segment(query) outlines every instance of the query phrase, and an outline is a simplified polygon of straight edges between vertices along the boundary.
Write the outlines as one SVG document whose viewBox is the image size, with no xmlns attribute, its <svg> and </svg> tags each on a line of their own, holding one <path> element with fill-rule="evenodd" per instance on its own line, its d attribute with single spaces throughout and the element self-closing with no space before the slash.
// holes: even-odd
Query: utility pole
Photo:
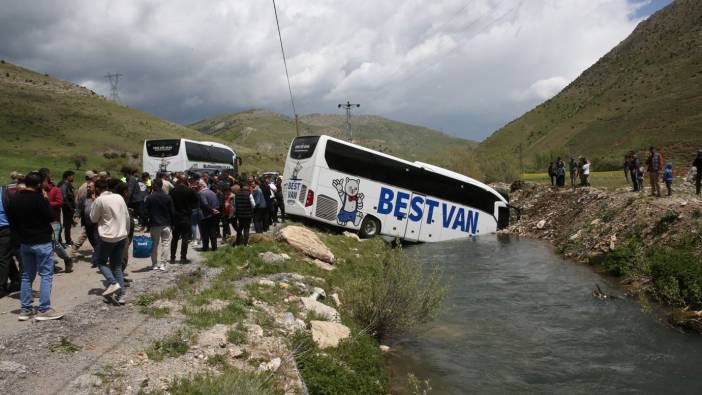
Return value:
<svg viewBox="0 0 702 395">
<path fill-rule="evenodd" d="M 108 73 L 105 77 L 109 81 L 111 88 L 111 100 L 116 102 L 120 102 L 118 86 L 119 80 L 123 75 L 124 74 L 117 73 L 113 73 L 115 74 Z"/>
<path fill-rule="evenodd" d="M 358 108 L 361 104 L 354 104 L 350 103 L 347 99 L 347 103 L 343 104 L 338 104 L 338 108 L 344 108 L 346 111 L 346 125 L 347 133 L 349 140 L 349 142 L 352 142 L 352 136 L 350 120 L 351 114 L 351 109 L 354 107 Z"/>
</svg>

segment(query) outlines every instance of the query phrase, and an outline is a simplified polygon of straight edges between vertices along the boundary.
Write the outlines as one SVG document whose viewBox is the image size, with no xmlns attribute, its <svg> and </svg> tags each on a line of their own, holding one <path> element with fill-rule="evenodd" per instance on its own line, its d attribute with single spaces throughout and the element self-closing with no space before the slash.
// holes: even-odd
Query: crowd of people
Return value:
<svg viewBox="0 0 702 395">
<path fill-rule="evenodd" d="M 570 178 L 570 184 L 572 188 L 579 186 L 590 186 L 589 180 L 590 172 L 590 163 L 586 158 L 581 156 L 577 162 L 572 156 L 568 163 L 568 171 Z M 548 174 L 550 178 L 552 186 L 563 187 L 565 186 L 566 169 L 566 164 L 559 156 L 555 162 L 550 162 L 548 169 Z"/>
<path fill-rule="evenodd" d="M 63 272 L 70 273 L 80 254 L 79 250 L 87 241 L 93 249 L 89 259 L 105 278 L 105 288 L 102 295 L 115 304 L 126 304 L 125 270 L 129 260 L 129 248 L 136 231 L 149 234 L 153 243 L 150 269 L 166 271 L 169 265 L 190 263 L 187 256 L 189 246 L 200 247 L 202 251 L 216 250 L 219 243 L 228 239 L 234 246 L 247 246 L 252 221 L 256 232 L 265 232 L 286 216 L 280 177 L 273 175 L 237 177 L 226 172 L 159 173 L 152 179 L 150 174 L 127 168 L 122 169 L 123 177 L 112 177 L 109 172 L 86 171 L 83 182 L 77 189 L 74 185 L 76 172 L 66 170 L 56 185 L 51 170 L 43 168 L 24 175 L 13 171 L 10 184 L 0 187 L 0 296 L 20 291 L 20 320 L 54 320 L 64 316 L 50 305 L 53 274 L 59 270 L 55 265 L 54 254 L 64 262 Z M 39 303 L 35 309 L 32 294 L 32 285 L 38 273 L 40 278 Z M 74 240 L 71 233 L 74 227 L 80 227 L 80 235 Z"/>
<path fill-rule="evenodd" d="M 631 151 L 625 155 L 623 167 L 626 181 L 631 185 L 633 192 L 644 192 L 644 179 L 648 176 L 652 196 L 661 197 L 661 182 L 665 185 L 667 196 L 672 196 L 674 175 L 672 161 L 664 161 L 663 155 L 652 145 L 645 160 L 641 161 L 635 151 Z M 590 186 L 589 178 L 590 172 L 590 162 L 584 157 L 580 157 L 578 161 L 571 157 L 568 165 L 571 187 L 582 186 Z M 559 156 L 556 161 L 549 164 L 548 173 L 552 186 L 565 187 L 566 164 Z M 689 177 L 691 182 L 695 184 L 696 194 L 700 196 L 702 180 L 702 150 L 698 150 L 697 155 L 691 165 Z"/>
</svg>

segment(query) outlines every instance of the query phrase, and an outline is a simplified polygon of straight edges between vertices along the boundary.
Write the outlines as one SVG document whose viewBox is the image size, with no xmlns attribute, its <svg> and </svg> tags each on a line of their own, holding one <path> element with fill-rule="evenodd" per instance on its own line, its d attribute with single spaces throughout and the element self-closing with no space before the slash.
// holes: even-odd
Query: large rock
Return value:
<svg viewBox="0 0 702 395">
<path fill-rule="evenodd" d="M 322 317 L 334 321 L 339 321 L 339 314 L 337 310 L 331 307 L 319 302 L 311 297 L 303 297 L 299 299 L 302 303 L 304 310 L 308 312 L 314 312 L 318 317 Z"/>
<path fill-rule="evenodd" d="M 226 325 L 220 324 L 216 324 L 210 329 L 199 334 L 198 337 L 198 346 L 205 348 L 223 348 L 227 346 L 227 333 L 230 328 Z"/>
<path fill-rule="evenodd" d="M 340 340 L 350 337 L 350 329 L 346 326 L 340 323 L 324 321 L 314 321 L 310 321 L 312 337 L 315 342 L 320 348 L 337 347 Z"/>
<path fill-rule="evenodd" d="M 288 226 L 277 232 L 276 239 L 286 242 L 294 248 L 311 257 L 316 258 L 329 263 L 333 263 L 335 259 L 334 255 L 318 237 L 315 233 L 308 229 L 300 226 Z"/>
</svg>

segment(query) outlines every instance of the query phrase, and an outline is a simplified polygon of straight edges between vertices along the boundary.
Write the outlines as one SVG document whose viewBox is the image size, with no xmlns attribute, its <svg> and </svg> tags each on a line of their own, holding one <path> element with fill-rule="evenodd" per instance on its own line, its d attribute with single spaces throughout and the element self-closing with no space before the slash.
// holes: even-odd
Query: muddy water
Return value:
<svg viewBox="0 0 702 395">
<path fill-rule="evenodd" d="M 585 266 L 564 261 L 544 242 L 505 237 L 483 236 L 475 240 L 421 245 L 407 248 L 407 252 L 426 262 L 436 261 L 442 264 L 450 290 L 440 317 L 417 335 L 396 339 L 391 356 L 394 380 L 401 383 L 410 371 L 430 382 L 433 394 L 498 393 L 702 393 L 702 336 L 687 335 L 670 328 L 636 302 L 627 298 L 605 302 L 595 299 L 591 293 L 597 282 L 606 292 L 619 293 L 617 287 Z"/>
</svg>

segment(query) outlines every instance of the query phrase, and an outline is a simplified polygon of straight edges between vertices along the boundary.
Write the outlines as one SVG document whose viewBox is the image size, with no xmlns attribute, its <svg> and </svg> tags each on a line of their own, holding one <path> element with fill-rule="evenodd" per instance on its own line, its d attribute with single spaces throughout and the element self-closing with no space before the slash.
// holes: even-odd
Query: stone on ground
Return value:
<svg viewBox="0 0 702 395">
<path fill-rule="evenodd" d="M 347 237 L 351 238 L 357 241 L 361 241 L 360 237 L 355 233 L 350 232 L 346 231 L 344 231 L 343 234 L 346 238 Z"/>
<path fill-rule="evenodd" d="M 27 374 L 27 367 L 19 363 L 12 361 L 0 361 L 0 372 L 5 373 Z"/>
<path fill-rule="evenodd" d="M 311 257 L 316 258 L 329 263 L 333 263 L 335 258 L 333 254 L 329 249 L 319 238 L 315 233 L 308 229 L 300 226 L 288 226 L 278 231 L 276 238 L 281 241 L 285 241 L 294 248 Z"/>
<path fill-rule="evenodd" d="M 313 259 L 312 263 L 319 268 L 326 271 L 331 271 L 336 269 L 336 267 L 328 263 L 318 259 Z"/>
<path fill-rule="evenodd" d="M 215 324 L 211 329 L 204 331 L 198 335 L 198 345 L 203 348 L 210 349 L 215 348 L 222 348 L 226 347 L 227 343 L 227 333 L 229 329 L 228 325 L 220 324 Z"/>
<path fill-rule="evenodd" d="M 262 253 L 259 253 L 259 256 L 265 264 L 273 264 L 283 262 L 290 259 L 290 256 L 284 253 L 278 254 L 270 251 Z"/>
<path fill-rule="evenodd" d="M 268 279 L 262 279 L 258 281 L 258 285 L 268 287 L 275 287 L 276 285 L 277 284 L 273 281 Z"/>
<path fill-rule="evenodd" d="M 337 347 L 340 340 L 350 337 L 350 329 L 346 326 L 340 323 L 324 321 L 318 321 L 314 320 L 310 321 L 312 334 L 312 337 L 315 342 L 320 348 Z"/>
<path fill-rule="evenodd" d="M 84 389 L 96 388 L 101 387 L 103 383 L 101 378 L 95 375 L 91 374 L 83 374 L 76 378 L 72 383 L 73 386 L 77 388 Z"/>
<path fill-rule="evenodd" d="M 337 310 L 331 307 L 319 302 L 313 298 L 307 297 L 303 297 L 299 299 L 302 303 L 304 310 L 308 312 L 314 312 L 317 316 L 322 317 L 334 321 L 339 321 L 339 314 Z"/>
</svg>

